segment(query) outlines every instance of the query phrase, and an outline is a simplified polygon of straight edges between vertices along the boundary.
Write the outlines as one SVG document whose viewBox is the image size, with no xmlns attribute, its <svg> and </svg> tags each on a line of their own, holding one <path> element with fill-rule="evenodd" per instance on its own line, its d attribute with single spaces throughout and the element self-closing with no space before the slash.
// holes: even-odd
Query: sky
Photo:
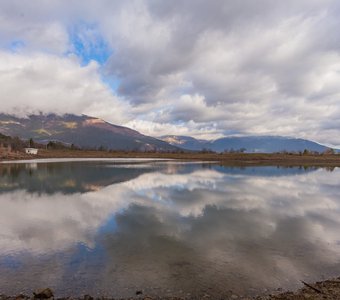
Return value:
<svg viewBox="0 0 340 300">
<path fill-rule="evenodd" d="M 329 145 L 340 146 L 340 2 L 335 0 L 288 0 L 284 1 L 262 0 L 173 0 L 169 1 L 141 0 L 1 0 L 0 5 L 0 111 L 23 116 L 34 113 L 83 114 L 102 118 L 112 123 L 130 127 L 148 135 L 159 136 L 168 134 L 189 135 L 199 138 L 215 138 L 232 135 L 279 135 L 305 138 Z"/>
</svg>

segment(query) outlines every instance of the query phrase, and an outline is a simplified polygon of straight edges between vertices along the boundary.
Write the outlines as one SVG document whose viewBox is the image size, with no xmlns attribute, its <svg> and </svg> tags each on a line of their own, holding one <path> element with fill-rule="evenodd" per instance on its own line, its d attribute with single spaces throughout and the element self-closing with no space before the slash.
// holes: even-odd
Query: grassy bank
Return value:
<svg viewBox="0 0 340 300">
<path fill-rule="evenodd" d="M 214 153 L 163 153 L 141 152 L 124 152 L 96 151 L 74 150 L 40 150 L 37 156 L 28 155 L 24 153 L 14 155 L 10 157 L 2 157 L 2 160 L 32 159 L 33 158 L 152 158 L 169 159 L 188 160 L 211 161 L 217 161 L 225 165 L 236 166 L 259 165 L 301 166 L 312 166 L 335 167 L 340 167 L 340 155 L 334 154 L 327 154 L 319 155 L 309 154 L 305 155 L 293 154 L 279 154 L 237 153 L 226 153 L 222 154 Z"/>
</svg>

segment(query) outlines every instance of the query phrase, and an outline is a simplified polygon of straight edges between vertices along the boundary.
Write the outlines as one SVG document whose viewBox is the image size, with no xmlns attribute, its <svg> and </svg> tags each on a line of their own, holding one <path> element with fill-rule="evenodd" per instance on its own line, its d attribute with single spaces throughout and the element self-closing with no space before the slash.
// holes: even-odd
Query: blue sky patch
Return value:
<svg viewBox="0 0 340 300">
<path fill-rule="evenodd" d="M 76 55 L 81 59 L 82 65 L 86 65 L 92 60 L 97 62 L 101 65 L 105 64 L 108 59 L 112 53 L 111 49 L 100 33 L 97 25 L 83 22 L 80 22 L 69 28 L 69 36 L 72 48 L 67 54 L 72 53 Z"/>
<path fill-rule="evenodd" d="M 112 76 L 108 76 L 105 74 L 101 74 L 101 79 L 104 84 L 108 87 L 115 93 L 117 93 L 118 88 L 120 84 L 120 80 L 118 79 L 113 78 Z"/>
<path fill-rule="evenodd" d="M 16 52 L 23 48 L 24 46 L 25 48 L 25 42 L 21 40 L 14 40 L 8 44 L 6 48 L 7 48 L 12 52 Z"/>
</svg>

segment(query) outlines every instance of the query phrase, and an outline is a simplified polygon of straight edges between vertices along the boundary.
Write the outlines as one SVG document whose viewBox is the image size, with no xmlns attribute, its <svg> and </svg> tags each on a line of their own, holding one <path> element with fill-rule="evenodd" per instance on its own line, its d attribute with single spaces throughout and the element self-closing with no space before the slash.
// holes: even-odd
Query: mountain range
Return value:
<svg viewBox="0 0 340 300">
<path fill-rule="evenodd" d="M 234 137 L 226 137 L 213 140 L 201 140 L 186 136 L 167 135 L 159 138 L 167 142 L 170 144 L 184 149 L 198 151 L 205 149 L 206 150 L 210 150 L 216 152 L 223 152 L 225 151 L 230 152 L 237 151 L 249 153 L 269 153 L 286 151 L 289 152 L 301 152 L 305 150 L 317 152 L 323 152 L 330 148 L 322 145 L 315 142 L 303 139 L 293 138 L 278 136 L 256 136 Z"/>
<path fill-rule="evenodd" d="M 10 136 L 17 136 L 23 139 L 32 139 L 37 142 L 46 144 L 50 141 L 54 141 L 61 142 L 67 145 L 73 144 L 79 147 L 84 148 L 95 149 L 100 148 L 114 150 L 137 151 L 177 151 L 178 147 L 152 137 L 144 135 L 134 130 L 124 127 L 111 124 L 100 119 L 83 115 L 79 116 L 69 114 L 61 116 L 53 114 L 45 115 L 41 114 L 37 115 L 32 115 L 25 118 L 20 118 L 12 115 L 4 114 L 0 114 L 0 133 Z"/>
<path fill-rule="evenodd" d="M 276 136 L 226 137 L 214 140 L 208 140 L 196 139 L 192 137 L 171 135 L 156 138 L 144 135 L 136 131 L 126 127 L 114 125 L 101 119 L 84 115 L 78 116 L 79 115 L 68 114 L 61 116 L 53 114 L 43 115 L 44 114 L 33 115 L 23 118 L 0 113 L 0 133 L 7 136 L 18 137 L 25 140 L 32 139 L 39 143 L 46 144 L 51 141 L 60 142 L 66 145 L 74 145 L 81 148 L 94 149 L 122 150 L 127 151 L 149 151 L 170 152 L 183 150 L 190 151 L 196 151 L 209 150 L 217 152 L 229 152 L 238 151 L 250 153 L 256 152 L 267 153 L 286 151 L 291 152 L 307 151 L 324 152 L 329 148 L 309 140 Z"/>
</svg>

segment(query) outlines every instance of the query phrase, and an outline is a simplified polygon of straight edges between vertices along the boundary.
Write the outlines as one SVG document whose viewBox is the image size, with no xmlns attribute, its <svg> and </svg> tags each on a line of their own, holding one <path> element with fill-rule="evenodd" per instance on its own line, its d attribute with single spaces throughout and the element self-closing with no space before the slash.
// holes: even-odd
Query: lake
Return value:
<svg viewBox="0 0 340 300">
<path fill-rule="evenodd" d="M 29 294 L 36 288 L 51 287 L 58 297 L 89 294 L 93 296 L 132 297 L 140 290 L 149 295 L 172 296 L 193 296 L 252 295 L 268 293 L 279 288 L 294 289 L 301 286 L 301 280 L 312 281 L 340 275 L 340 169 L 264 167 L 229 167 L 211 163 L 183 163 L 175 161 L 123 160 L 106 160 L 54 161 L 0 164 L 0 293 L 13 295 L 23 292 Z"/>
</svg>

